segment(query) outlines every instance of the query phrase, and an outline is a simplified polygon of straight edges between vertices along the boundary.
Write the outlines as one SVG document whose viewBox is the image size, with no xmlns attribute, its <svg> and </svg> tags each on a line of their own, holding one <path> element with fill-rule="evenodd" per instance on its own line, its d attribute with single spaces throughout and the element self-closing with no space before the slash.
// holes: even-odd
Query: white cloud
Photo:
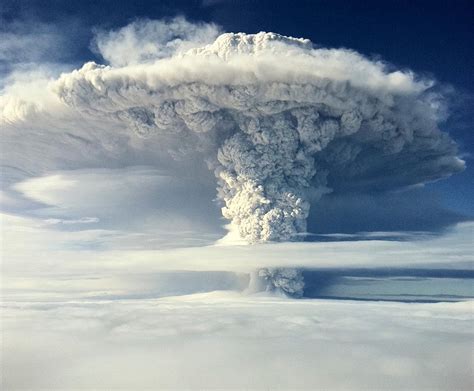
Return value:
<svg viewBox="0 0 474 391">
<path fill-rule="evenodd" d="M 61 285 L 61 281 L 68 276 L 78 281 L 83 280 L 85 289 L 91 294 L 118 293 L 104 283 L 100 287 L 87 285 L 90 278 L 127 282 L 131 273 L 137 276 L 146 276 L 168 271 L 221 271 L 250 273 L 257 269 L 282 267 L 293 268 L 366 268 L 393 267 L 452 269 L 468 269 L 472 267 L 472 223 L 463 223 L 444 236 L 403 242 L 378 240 L 339 242 L 315 242 L 230 246 L 205 246 L 216 239 L 198 232 L 186 231 L 180 233 L 119 231 L 101 228 L 99 223 L 81 226 L 81 230 L 58 230 L 41 219 L 24 218 L 2 215 L 2 267 L 4 278 L 4 295 L 20 291 L 32 296 L 39 290 L 45 295 L 53 297 L 58 294 L 65 297 L 74 297 L 74 292 L 69 292 L 67 284 Z M 28 281 L 28 285 L 23 285 L 22 281 Z"/>
<path fill-rule="evenodd" d="M 167 20 L 138 20 L 119 29 L 110 31 L 97 31 L 94 42 L 94 46 L 106 61 L 114 66 L 120 66 L 138 64 L 146 62 L 152 62 L 165 57 L 213 42 L 220 32 L 217 25 L 209 23 L 190 23 L 182 17 L 177 17 Z"/>
<path fill-rule="evenodd" d="M 55 225 L 58 224 L 72 225 L 70 224 L 85 224 L 98 223 L 100 220 L 96 217 L 81 217 L 83 218 L 75 219 L 64 219 L 50 218 L 43 221 L 47 224 Z"/>
<path fill-rule="evenodd" d="M 67 225 L 67 221 L 84 222 L 91 216 L 101 221 L 99 227 L 111 230 L 123 230 L 136 234 L 140 233 L 173 235 L 184 238 L 194 231 L 196 240 L 206 235 L 217 237 L 223 233 L 222 224 L 217 207 L 212 200 L 214 191 L 206 184 L 192 177 L 181 178 L 169 175 L 153 167 L 129 167 L 124 169 L 89 169 L 54 172 L 47 176 L 32 178 L 16 184 L 13 188 L 26 198 L 45 205 L 32 210 L 30 214 L 45 219 L 50 222 L 61 221 Z"/>
<path fill-rule="evenodd" d="M 4 386 L 9 389 L 23 388 L 37 389 L 108 388 L 143 389 L 147 388 L 174 389 L 278 389 L 406 389 L 407 384 L 416 389 L 470 389 L 473 383 L 470 370 L 472 330 L 472 302 L 427 304 L 337 302 L 320 300 L 293 301 L 264 297 L 243 297 L 237 294 L 215 293 L 174 298 L 103 301 L 99 300 L 64 303 L 5 303 L 2 311 L 4 344 L 3 349 Z"/>
</svg>

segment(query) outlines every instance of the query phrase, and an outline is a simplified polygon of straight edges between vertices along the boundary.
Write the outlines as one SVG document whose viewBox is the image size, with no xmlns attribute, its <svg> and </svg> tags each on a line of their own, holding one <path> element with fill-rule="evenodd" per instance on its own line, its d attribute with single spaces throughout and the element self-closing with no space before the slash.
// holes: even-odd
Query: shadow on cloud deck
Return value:
<svg viewBox="0 0 474 391">
<path fill-rule="evenodd" d="M 302 273 L 305 281 L 304 298 L 343 299 L 347 300 L 417 302 L 463 301 L 474 298 L 474 270 L 412 269 L 390 268 L 381 268 L 377 269 L 340 269 L 306 270 Z"/>
</svg>

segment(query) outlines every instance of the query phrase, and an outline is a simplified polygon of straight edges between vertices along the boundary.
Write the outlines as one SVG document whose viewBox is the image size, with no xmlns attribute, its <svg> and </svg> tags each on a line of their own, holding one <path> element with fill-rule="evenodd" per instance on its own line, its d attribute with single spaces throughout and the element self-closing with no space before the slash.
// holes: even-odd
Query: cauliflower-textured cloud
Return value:
<svg viewBox="0 0 474 391">
<path fill-rule="evenodd" d="M 163 59 L 131 66 L 113 67 L 87 63 L 81 69 L 61 76 L 54 89 L 64 103 L 88 116 L 125 123 L 140 136 L 152 139 L 175 138 L 179 146 L 173 153 L 177 155 L 192 151 L 200 152 L 217 177 L 218 197 L 223 202 L 222 215 L 238 227 L 241 236 L 250 242 L 288 240 L 305 231 L 310 204 L 326 192 L 351 190 L 384 191 L 422 183 L 445 177 L 463 169 L 464 162 L 457 157 L 457 147 L 447 134 L 440 131 L 437 124 L 440 118 L 439 100 L 429 93 L 431 82 L 416 79 L 411 72 L 390 71 L 380 62 L 374 62 L 350 50 L 314 48 L 310 41 L 261 32 L 254 35 L 240 34 L 222 34 L 214 43 Z"/>
</svg>

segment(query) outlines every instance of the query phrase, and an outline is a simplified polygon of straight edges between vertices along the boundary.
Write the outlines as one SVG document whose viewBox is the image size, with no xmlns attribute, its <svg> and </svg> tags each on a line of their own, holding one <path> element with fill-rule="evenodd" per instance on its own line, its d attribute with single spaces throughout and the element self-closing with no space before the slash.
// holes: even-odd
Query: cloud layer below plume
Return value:
<svg viewBox="0 0 474 391">
<path fill-rule="evenodd" d="M 92 388 L 231 388 L 272 389 L 281 388 L 372 389 L 376 388 L 403 389 L 407 383 L 418 389 L 469 389 L 472 382 L 470 370 L 472 329 L 471 302 L 427 304 L 336 302 L 306 300 L 297 302 L 279 299 L 242 297 L 237 294 L 215 293 L 177 298 L 63 303 L 10 303 L 3 306 L 3 319 L 5 386 L 9 388 L 47 389 Z"/>
</svg>

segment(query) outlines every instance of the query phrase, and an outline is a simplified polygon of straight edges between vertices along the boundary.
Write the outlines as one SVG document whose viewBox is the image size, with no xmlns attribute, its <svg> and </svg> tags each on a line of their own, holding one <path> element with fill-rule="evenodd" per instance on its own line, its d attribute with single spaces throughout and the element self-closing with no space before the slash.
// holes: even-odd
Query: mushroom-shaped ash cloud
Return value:
<svg viewBox="0 0 474 391">
<path fill-rule="evenodd" d="M 216 176 L 218 198 L 222 203 L 222 213 L 249 243 L 292 240 L 305 231 L 310 205 L 325 193 L 352 191 L 387 191 L 440 179 L 463 169 L 465 163 L 458 158 L 456 144 L 437 127 L 441 117 L 440 98 L 431 93 L 432 82 L 417 79 L 413 73 L 390 69 L 379 61 L 372 61 L 352 50 L 315 48 L 310 41 L 263 32 L 256 34 L 222 34 L 211 44 L 183 51 L 161 53 L 158 58 L 116 67 L 87 63 L 80 69 L 60 77 L 54 89 L 62 101 L 87 116 L 125 123 L 140 137 L 168 140 L 172 156 L 199 153 Z"/>
</svg>

